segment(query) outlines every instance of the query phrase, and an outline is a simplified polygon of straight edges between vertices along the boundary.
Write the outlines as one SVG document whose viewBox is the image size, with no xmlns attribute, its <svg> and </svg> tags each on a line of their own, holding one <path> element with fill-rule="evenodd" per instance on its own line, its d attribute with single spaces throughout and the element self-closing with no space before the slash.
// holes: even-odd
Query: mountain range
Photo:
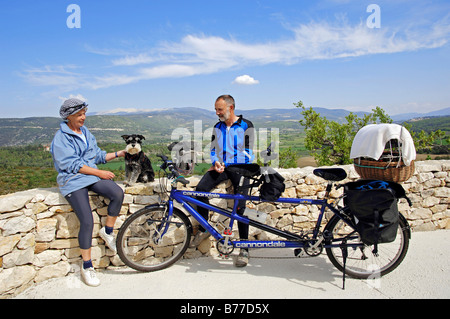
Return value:
<svg viewBox="0 0 450 319">
<path fill-rule="evenodd" d="M 166 142 L 171 140 L 171 136 L 176 128 L 187 128 L 190 132 L 194 133 L 194 121 L 201 121 L 203 133 L 206 129 L 214 126 L 218 119 L 214 111 L 191 107 L 175 108 L 139 111 L 134 109 L 130 112 L 125 109 L 121 109 L 112 113 L 88 113 L 86 125 L 99 142 L 122 142 L 121 134 L 143 134 L 146 138 L 146 142 Z M 49 145 L 59 127 L 61 120 L 55 117 L 31 117 L 29 118 L 0 118 L 0 146 L 16 146 L 34 144 Z M 269 109 L 242 110 L 237 112 L 252 121 L 256 129 L 263 128 L 279 128 L 280 133 L 299 132 L 304 128 L 298 123 L 302 117 L 300 108 L 292 108 L 286 109 L 276 108 Z M 420 117 L 421 118 L 437 116 L 450 116 L 450 107 L 442 110 L 423 114 L 417 113 L 406 113 L 390 117 L 397 122 L 401 122 Z M 342 122 L 350 112 L 343 109 L 314 108 L 315 111 L 328 119 L 333 121 Z M 368 112 L 352 112 L 360 116 Z"/>
</svg>

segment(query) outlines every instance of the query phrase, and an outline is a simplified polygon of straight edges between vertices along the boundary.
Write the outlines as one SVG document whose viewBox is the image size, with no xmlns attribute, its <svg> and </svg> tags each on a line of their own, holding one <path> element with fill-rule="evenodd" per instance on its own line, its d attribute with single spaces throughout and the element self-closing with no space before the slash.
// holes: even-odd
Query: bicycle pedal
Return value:
<svg viewBox="0 0 450 319">
<path fill-rule="evenodd" d="M 219 258 L 220 257 L 223 259 L 228 259 L 231 257 L 229 255 L 219 254 Z"/>
</svg>

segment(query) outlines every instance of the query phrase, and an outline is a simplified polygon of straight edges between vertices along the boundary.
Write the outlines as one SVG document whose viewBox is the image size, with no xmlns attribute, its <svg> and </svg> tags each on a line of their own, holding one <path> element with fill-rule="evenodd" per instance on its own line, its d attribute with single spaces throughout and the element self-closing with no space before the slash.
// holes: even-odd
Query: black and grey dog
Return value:
<svg viewBox="0 0 450 319">
<path fill-rule="evenodd" d="M 141 182 L 145 183 L 149 182 L 154 181 L 154 172 L 152 167 L 151 162 L 147 156 L 143 152 L 141 147 L 142 141 L 146 138 L 141 135 L 132 134 L 134 135 L 122 135 L 122 137 L 125 141 L 127 145 L 125 151 L 126 149 L 125 162 L 125 185 L 132 185 Z"/>
</svg>

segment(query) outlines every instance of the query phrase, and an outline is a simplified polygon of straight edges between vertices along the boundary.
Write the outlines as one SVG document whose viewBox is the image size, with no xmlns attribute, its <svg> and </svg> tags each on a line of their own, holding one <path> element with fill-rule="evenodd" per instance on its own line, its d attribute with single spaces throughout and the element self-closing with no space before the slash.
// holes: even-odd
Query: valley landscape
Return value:
<svg viewBox="0 0 450 319">
<path fill-rule="evenodd" d="M 121 135 L 128 134 L 142 134 L 146 138 L 143 144 L 143 150 L 150 158 L 155 168 L 158 169 L 158 159 L 155 154 L 170 154 L 166 146 L 172 142 L 181 139 L 176 130 L 190 133 L 192 137 L 200 132 L 203 147 L 209 143 L 211 129 L 218 120 L 213 111 L 197 108 L 188 107 L 139 112 L 125 112 L 101 114 L 97 113 L 89 113 L 85 124 L 95 136 L 101 148 L 111 152 L 124 147 Z M 54 187 L 56 175 L 49 151 L 51 141 L 61 122 L 59 117 L 32 117 L 28 118 L 0 118 L 0 195 L 25 189 L 41 187 Z M 278 130 L 280 151 L 288 149 L 296 155 L 298 167 L 314 166 L 315 162 L 306 149 L 304 144 L 305 132 L 299 121 L 302 117 L 300 108 L 278 109 L 243 110 L 236 112 L 253 121 L 257 134 L 266 131 L 269 139 L 272 131 Z M 391 117 L 400 124 L 407 119 L 413 130 L 434 130 L 438 128 L 450 135 L 450 108 L 431 114 L 404 114 Z M 342 122 L 350 112 L 342 109 L 313 108 L 314 110 L 332 121 Z M 123 180 L 124 170 L 123 158 L 108 163 L 104 167 L 115 172 L 117 180 Z M 201 174 L 208 168 L 208 164 L 202 163 L 196 167 L 195 174 Z M 366 113 L 355 113 L 360 116 Z M 417 116 L 413 120 L 410 116 Z"/>
</svg>

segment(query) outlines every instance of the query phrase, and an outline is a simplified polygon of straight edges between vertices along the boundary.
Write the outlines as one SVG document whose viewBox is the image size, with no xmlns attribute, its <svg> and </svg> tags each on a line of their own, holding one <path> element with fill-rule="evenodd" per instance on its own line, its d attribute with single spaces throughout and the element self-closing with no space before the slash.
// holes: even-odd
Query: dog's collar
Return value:
<svg viewBox="0 0 450 319">
<path fill-rule="evenodd" d="M 126 153 L 126 158 L 130 159 L 137 158 L 139 157 L 141 152 L 134 154 L 132 154 Z"/>
</svg>

